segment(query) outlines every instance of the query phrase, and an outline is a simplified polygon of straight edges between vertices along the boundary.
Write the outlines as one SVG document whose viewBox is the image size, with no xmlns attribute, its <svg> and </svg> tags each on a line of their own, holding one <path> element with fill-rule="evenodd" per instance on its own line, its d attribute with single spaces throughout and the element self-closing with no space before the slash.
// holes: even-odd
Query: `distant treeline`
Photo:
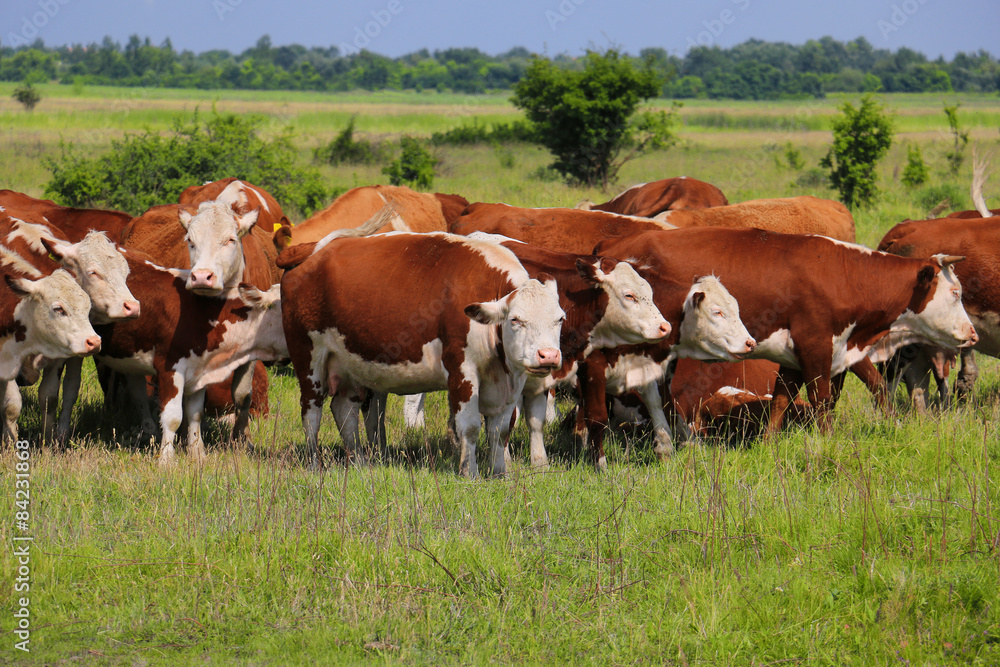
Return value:
<svg viewBox="0 0 1000 667">
<path fill-rule="evenodd" d="M 168 39 L 159 46 L 133 35 L 124 46 L 108 37 L 98 44 L 46 47 L 39 39 L 34 44 L 0 48 L 0 81 L 57 81 L 61 83 L 215 89 L 353 90 L 412 89 L 473 93 L 509 89 L 521 79 L 532 55 L 521 46 L 492 57 L 474 48 L 454 48 L 430 52 L 425 49 L 393 59 L 368 51 L 344 53 L 336 47 L 273 46 L 268 36 L 261 37 L 255 46 L 236 55 L 226 50 L 176 51 Z M 828 92 L 858 92 L 880 90 L 888 92 L 1000 91 L 1000 62 L 986 51 L 957 54 L 950 62 L 941 58 L 930 60 L 923 54 L 905 47 L 897 50 L 876 49 L 863 37 L 844 43 L 825 37 L 798 45 L 751 40 L 731 48 L 695 46 L 683 57 L 669 55 L 663 48 L 644 48 L 636 58 L 664 74 L 663 97 L 694 98 L 768 99 L 821 96 Z M 561 54 L 552 60 L 568 68 L 581 67 L 580 59 Z"/>
</svg>

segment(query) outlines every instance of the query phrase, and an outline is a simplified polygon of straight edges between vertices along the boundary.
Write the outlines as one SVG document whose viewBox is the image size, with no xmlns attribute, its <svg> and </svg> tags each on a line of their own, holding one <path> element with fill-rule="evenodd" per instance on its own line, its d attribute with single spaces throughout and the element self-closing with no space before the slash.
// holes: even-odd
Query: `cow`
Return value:
<svg viewBox="0 0 1000 667">
<path fill-rule="evenodd" d="M 962 364 L 956 384 L 956 398 L 963 399 L 971 395 L 978 373 L 973 356 L 973 350 L 995 357 L 1000 355 L 1000 269 L 994 249 L 1000 242 L 1000 216 L 979 219 L 949 218 L 903 222 L 892 228 L 879 243 L 878 249 L 892 254 L 910 258 L 924 258 L 940 253 L 963 255 L 966 259 L 954 267 L 962 286 L 963 304 L 979 335 L 978 341 L 973 347 L 961 349 Z M 911 371 L 909 384 L 923 385 L 922 377 L 937 365 L 936 375 L 946 404 L 945 369 L 953 357 L 943 356 L 943 350 L 923 350 L 911 353 L 920 367 Z"/>
<path fill-rule="evenodd" d="M 72 243 L 78 243 L 92 231 L 104 232 L 108 239 L 118 244 L 123 230 L 133 217 L 122 211 L 98 209 L 66 207 L 58 205 L 50 200 L 41 200 L 22 193 L 10 190 L 0 190 L 0 212 L 32 222 L 43 222 L 59 230 L 61 236 Z"/>
<path fill-rule="evenodd" d="M 686 423 L 693 434 L 700 437 L 714 433 L 727 434 L 745 439 L 753 436 L 766 421 L 774 388 L 779 376 L 780 365 L 764 359 L 750 359 L 737 362 L 721 362 L 709 363 L 691 359 L 679 359 L 673 373 L 670 386 L 672 406 L 677 416 Z M 786 422 L 803 423 L 810 421 L 813 413 L 809 405 L 796 397 L 786 413 Z"/>
<path fill-rule="evenodd" d="M 283 252 L 278 262 L 294 250 L 296 267 L 285 272 L 281 285 L 285 335 L 299 386 L 303 425 L 314 468 L 322 465 L 317 439 L 324 397 L 332 396 L 331 409 L 347 451 L 348 462 L 366 460 L 360 449 L 359 408 L 368 391 L 403 394 L 446 390 L 460 448 L 459 474 L 477 478 L 479 471 L 475 451 L 481 413 L 486 416 L 492 475 L 506 474 L 506 439 L 515 407 L 528 375 L 546 376 L 562 364 L 558 338 L 565 315 L 560 306 L 555 281 L 546 276 L 532 280 L 511 251 L 496 244 L 438 232 L 422 234 L 396 232 L 359 238 L 341 238 L 314 246 L 310 255 L 295 245 Z"/>
<path fill-rule="evenodd" d="M 670 333 L 671 327 L 654 304 L 652 288 L 628 263 L 611 259 L 554 252 L 500 236 L 476 233 L 468 238 L 495 242 L 511 250 L 533 279 L 547 274 L 555 278 L 559 292 L 560 305 L 567 316 L 560 335 L 562 366 L 547 377 L 527 377 L 522 397 L 524 416 L 529 428 L 530 465 L 541 469 L 548 465 L 542 432 L 547 416 L 547 399 L 556 384 L 574 384 L 578 364 L 595 349 L 661 341 Z M 422 410 L 421 404 L 407 406 L 410 412 Z M 408 422 L 422 422 L 422 417 L 408 417 Z"/>
<path fill-rule="evenodd" d="M 721 279 L 748 316 L 747 328 L 758 343 L 752 358 L 768 358 L 782 366 L 772 403 L 767 435 L 773 435 L 782 425 L 784 413 L 804 383 L 822 432 L 829 432 L 834 398 L 831 379 L 867 357 L 882 360 L 904 343 L 923 341 L 954 349 L 975 344 L 979 338 L 961 303 L 962 287 L 952 267 L 961 257 L 936 255 L 928 259 L 903 258 L 821 236 L 784 234 L 754 229 L 693 229 L 646 234 L 600 243 L 595 253 L 641 262 L 689 280 L 710 271 Z"/>
<path fill-rule="evenodd" d="M 336 229 L 355 228 L 372 217 L 390 203 L 398 214 L 387 221 L 381 232 L 394 231 L 426 232 L 437 231 L 448 231 L 448 227 L 462 212 L 468 204 L 467 200 L 459 195 L 438 193 L 419 193 L 405 186 L 374 185 L 353 188 L 337 198 L 327 207 L 297 225 L 276 230 L 272 241 L 278 250 L 294 245 L 317 242 Z"/>
<path fill-rule="evenodd" d="M 127 287 L 128 264 L 104 232 L 90 231 L 78 243 L 71 243 L 62 237 L 59 229 L 45 221 L 45 217 L 36 213 L 32 215 L 33 222 L 0 214 L 0 259 L 6 270 L 22 277 L 37 278 L 51 273 L 61 267 L 69 271 L 91 299 L 90 317 L 93 324 L 138 317 L 141 306 Z M 23 372 L 19 380 L 24 384 L 33 384 L 39 366 L 45 370 L 38 392 L 38 398 L 43 410 L 43 441 L 51 443 L 64 442 L 70 428 L 72 408 L 78 396 L 81 378 L 82 357 L 52 359 L 38 358 L 31 360 L 27 367 L 31 374 L 29 378 Z M 63 387 L 61 414 L 57 417 L 60 383 Z"/>
<path fill-rule="evenodd" d="M 129 377 L 143 389 L 146 375 L 156 374 L 161 431 L 159 463 L 164 466 L 174 463 L 176 435 L 183 419 L 188 420 L 187 451 L 191 460 L 200 461 L 206 456 L 201 434 L 201 419 L 207 385 L 222 381 L 239 368 L 252 368 L 254 360 L 269 361 L 287 358 L 281 321 L 279 288 L 277 284 L 265 292 L 244 283 L 213 298 L 202 297 L 187 288 L 190 271 L 156 266 L 145 254 L 127 250 L 123 253 L 130 266 L 129 286 L 144 305 L 139 319 L 97 326 L 104 343 L 98 358 L 102 364 Z M 144 414 L 144 422 L 152 419 Z"/>
<path fill-rule="evenodd" d="M 255 224 L 260 214 L 258 208 L 243 214 L 236 213 L 230 201 L 207 201 L 197 205 L 173 204 L 154 206 L 132 221 L 123 232 L 122 245 L 128 249 L 148 254 L 157 265 L 173 268 L 188 269 L 188 288 L 204 297 L 212 297 L 234 289 L 241 281 L 263 290 L 269 289 L 281 273 L 268 234 Z M 253 400 L 267 394 L 267 374 L 252 373 L 253 363 L 244 368 L 240 368 L 231 380 L 231 397 L 237 411 L 232 433 L 235 439 L 244 438 L 251 414 L 262 410 L 260 403 Z"/>
<path fill-rule="evenodd" d="M 719 188 L 706 182 L 684 176 L 634 185 L 605 203 L 589 205 L 589 210 L 598 210 L 612 213 L 652 218 L 666 211 L 675 210 L 698 209 L 729 205 L 728 200 Z"/>
<path fill-rule="evenodd" d="M 51 359 L 91 355 L 101 348 L 101 339 L 94 330 L 89 318 L 92 302 L 68 271 L 59 269 L 48 275 L 34 280 L 12 277 L 9 273 L 4 273 L 4 283 L 0 287 L 0 379 L 4 401 L 4 439 L 17 440 L 17 421 L 21 407 L 21 396 L 15 380 L 26 360 L 38 355 Z"/>
</svg>

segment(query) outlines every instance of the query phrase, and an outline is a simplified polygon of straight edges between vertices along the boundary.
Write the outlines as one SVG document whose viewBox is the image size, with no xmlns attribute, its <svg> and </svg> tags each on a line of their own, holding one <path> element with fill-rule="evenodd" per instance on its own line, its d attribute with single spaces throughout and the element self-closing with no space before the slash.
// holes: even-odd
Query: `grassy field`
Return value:
<svg viewBox="0 0 1000 667">
<path fill-rule="evenodd" d="M 391 456 L 370 468 L 310 473 L 305 467 L 296 382 L 285 369 L 272 371 L 271 416 L 254 423 L 255 453 L 226 446 L 220 426 L 209 424 L 209 463 L 160 472 L 149 447 L 134 441 L 128 425 L 104 415 L 100 390 L 88 375 L 77 411 L 79 434 L 67 452 L 30 450 L 30 654 L 14 650 L 17 557 L 6 547 L 1 554 L 2 663 L 168 664 L 445 663 L 610 664 L 997 664 L 1000 660 L 1000 494 L 996 480 L 1000 456 L 1000 368 L 986 359 L 973 403 L 943 414 L 911 415 L 901 394 L 897 418 L 878 414 L 860 383 L 849 378 L 830 437 L 803 428 L 737 449 L 710 442 L 688 446 L 664 464 L 652 457 L 648 433 L 616 431 L 609 438 L 610 471 L 598 476 L 553 424 L 546 435 L 554 465 L 543 474 L 517 464 L 507 480 L 461 480 L 446 441 L 444 401 L 432 401 L 426 431 L 404 432 L 398 398 L 390 403 Z M 424 135 L 478 118 L 481 123 L 517 117 L 504 97 L 402 93 L 348 94 L 216 92 L 42 87 L 43 101 L 32 115 L 20 111 L 0 84 L 0 151 L 7 187 L 40 196 L 48 176 L 40 158 L 57 153 L 60 137 L 99 152 L 125 131 L 166 130 L 175 115 L 212 109 L 262 113 L 294 127 L 304 158 L 358 113 L 358 130 L 373 136 Z M 621 186 L 685 173 L 717 184 L 733 202 L 761 196 L 835 195 L 810 176 L 830 139 L 827 123 L 843 97 L 816 102 L 746 103 L 695 101 L 684 106 L 680 145 L 636 160 L 623 170 Z M 872 246 L 896 221 L 925 214 L 931 186 L 909 191 L 898 180 L 909 142 L 921 145 L 936 187 L 951 186 L 968 208 L 969 164 L 956 177 L 946 173 L 943 152 L 950 142 L 941 103 L 963 102 L 958 116 L 980 144 L 996 144 L 1000 112 L 994 96 L 887 96 L 898 117 L 899 139 L 880 169 L 884 196 L 875 208 L 856 213 L 860 241 Z M 477 200 L 536 206 L 571 205 L 584 198 L 603 201 L 609 194 L 532 177 L 549 159 L 538 147 L 515 146 L 513 167 L 505 168 L 492 147 L 442 148 L 435 189 Z M 0 538 L 15 546 L 15 452 L 0 452 L 0 485 L 8 499 Z M 383 181 L 378 168 L 321 168 L 331 183 L 343 187 Z M 26 391 L 21 433 L 35 443 L 40 432 L 33 388 Z M 339 457 L 339 440 L 328 417 L 320 434 L 329 459 Z M 526 432 L 520 424 L 513 435 L 516 462 L 526 460 Z M 783 154 L 789 141 L 807 165 L 790 169 Z"/>
</svg>

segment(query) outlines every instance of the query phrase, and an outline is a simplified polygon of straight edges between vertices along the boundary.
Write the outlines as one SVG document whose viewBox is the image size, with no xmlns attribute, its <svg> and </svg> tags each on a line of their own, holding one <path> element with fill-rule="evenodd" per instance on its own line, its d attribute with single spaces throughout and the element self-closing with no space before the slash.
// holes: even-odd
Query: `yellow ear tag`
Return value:
<svg viewBox="0 0 1000 667">
<path fill-rule="evenodd" d="M 276 231 L 282 227 L 281 223 L 275 223 L 273 227 L 273 231 Z"/>
</svg>

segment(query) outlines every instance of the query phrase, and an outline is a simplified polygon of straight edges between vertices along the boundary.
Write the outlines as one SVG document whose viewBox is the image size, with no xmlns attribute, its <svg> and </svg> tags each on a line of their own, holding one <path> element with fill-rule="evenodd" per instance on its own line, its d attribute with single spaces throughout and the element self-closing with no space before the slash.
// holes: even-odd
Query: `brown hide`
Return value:
<svg viewBox="0 0 1000 667">
<path fill-rule="evenodd" d="M 717 186 L 692 178 L 678 177 L 660 180 L 635 186 L 621 193 L 610 201 L 592 206 L 590 210 L 598 210 L 619 214 L 652 217 L 668 210 L 699 209 L 729 205 L 728 200 Z"/>
<path fill-rule="evenodd" d="M 660 217 L 665 223 L 681 228 L 700 227 L 755 228 L 790 234 L 817 234 L 852 243 L 856 240 L 853 217 L 844 205 L 836 201 L 807 196 L 789 198 L 759 199 L 726 206 L 696 210 L 678 210 L 668 212 Z"/>
<path fill-rule="evenodd" d="M 61 231 L 61 237 L 72 243 L 78 243 L 91 231 L 103 231 L 112 242 L 119 243 L 123 229 L 133 218 L 122 211 L 65 207 L 48 200 L 37 199 L 21 193 L 9 190 L 0 190 L 0 204 L 6 214 L 31 222 L 48 225 Z"/>
</svg>

